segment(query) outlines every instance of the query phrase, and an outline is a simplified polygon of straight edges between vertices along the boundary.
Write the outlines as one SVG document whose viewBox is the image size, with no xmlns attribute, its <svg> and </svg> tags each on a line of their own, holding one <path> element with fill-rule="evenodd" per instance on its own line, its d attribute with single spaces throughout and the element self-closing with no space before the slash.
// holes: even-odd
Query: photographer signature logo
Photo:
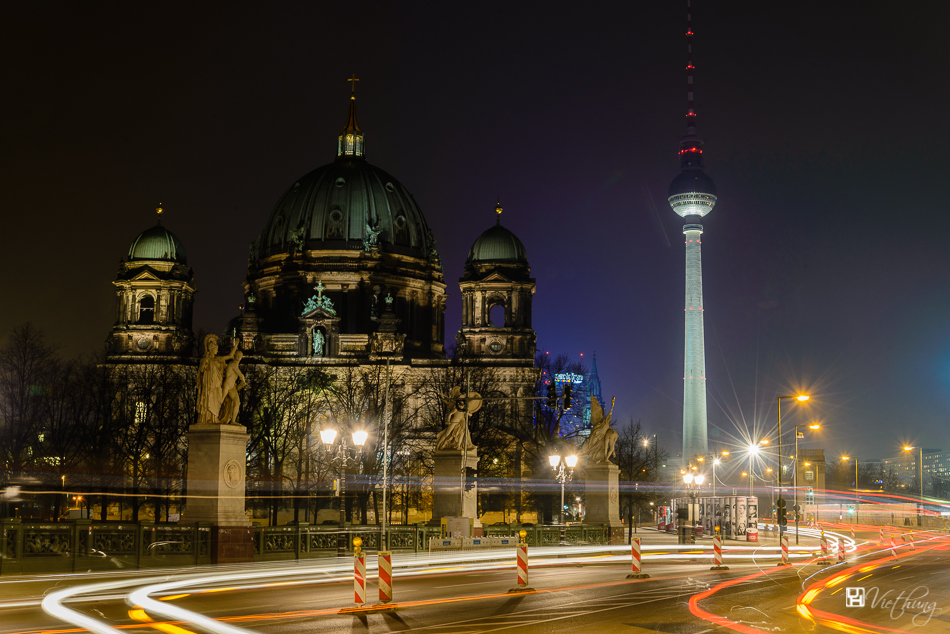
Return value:
<svg viewBox="0 0 950 634">
<path fill-rule="evenodd" d="M 942 609 L 936 607 L 936 602 L 927 600 L 929 589 L 925 586 L 918 586 L 909 592 L 905 591 L 895 594 L 893 589 L 881 593 L 878 587 L 847 587 L 845 595 L 847 608 L 863 608 L 869 605 L 873 609 L 880 609 L 889 611 L 890 618 L 896 620 L 907 614 L 912 616 L 912 623 L 916 626 L 926 625 L 933 617 L 942 613 Z"/>
</svg>

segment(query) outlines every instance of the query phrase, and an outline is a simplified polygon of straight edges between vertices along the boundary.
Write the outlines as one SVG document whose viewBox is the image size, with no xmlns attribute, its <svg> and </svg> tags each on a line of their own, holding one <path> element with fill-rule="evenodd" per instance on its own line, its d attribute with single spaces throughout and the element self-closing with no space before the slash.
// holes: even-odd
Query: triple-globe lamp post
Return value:
<svg viewBox="0 0 950 634">
<path fill-rule="evenodd" d="M 575 454 L 567 456 L 562 459 L 560 455 L 551 455 L 548 462 L 555 471 L 555 476 L 561 487 L 561 493 L 559 513 L 559 523 L 564 524 L 563 520 L 564 508 L 565 483 L 572 479 L 574 469 L 577 463 L 578 458 Z"/>
<path fill-rule="evenodd" d="M 362 451 L 368 436 L 368 432 L 360 430 L 352 432 L 351 436 L 352 442 L 352 448 L 347 441 L 346 436 L 340 434 L 340 441 L 334 449 L 334 442 L 337 436 L 337 430 L 330 428 L 320 430 L 320 436 L 326 450 L 329 461 L 337 470 L 340 476 L 339 481 L 340 512 L 339 517 L 338 556 L 345 556 L 346 542 L 345 524 L 346 520 L 345 497 L 344 491 L 346 470 L 349 463 L 355 460 L 360 466 L 360 472 L 362 468 Z"/>
</svg>

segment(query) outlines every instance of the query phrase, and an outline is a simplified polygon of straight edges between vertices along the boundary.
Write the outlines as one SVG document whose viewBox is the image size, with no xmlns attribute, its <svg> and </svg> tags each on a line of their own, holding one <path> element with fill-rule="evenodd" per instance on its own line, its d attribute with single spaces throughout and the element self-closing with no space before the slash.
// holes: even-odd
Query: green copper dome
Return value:
<svg viewBox="0 0 950 634">
<path fill-rule="evenodd" d="M 525 248 L 520 240 L 509 230 L 499 224 L 486 231 L 476 240 L 471 249 L 468 258 L 468 262 L 504 261 L 526 263 L 528 262 Z"/>
<path fill-rule="evenodd" d="M 342 157 L 301 177 L 281 196 L 269 217 L 259 238 L 258 247 L 260 257 L 307 250 L 363 250 L 369 226 L 377 233 L 381 251 L 425 259 L 434 243 L 422 213 L 412 196 L 402 184 L 386 172 L 370 164 L 362 157 Z"/>
<path fill-rule="evenodd" d="M 186 254 L 182 243 L 174 234 L 159 224 L 141 233 L 133 242 L 128 255 L 128 260 L 160 260 L 176 262 L 182 264 L 187 264 Z"/>
</svg>

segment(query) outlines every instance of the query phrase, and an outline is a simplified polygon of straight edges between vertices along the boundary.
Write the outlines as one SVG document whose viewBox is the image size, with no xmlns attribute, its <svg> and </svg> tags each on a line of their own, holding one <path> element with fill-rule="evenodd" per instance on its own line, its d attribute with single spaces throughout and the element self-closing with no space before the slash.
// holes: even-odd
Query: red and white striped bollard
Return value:
<svg viewBox="0 0 950 634">
<path fill-rule="evenodd" d="M 517 553 L 517 587 L 510 589 L 509 592 L 519 592 L 534 591 L 533 588 L 528 587 L 528 562 L 527 545 L 524 541 L 528 532 L 522 529 L 519 533 L 521 540 L 516 549 Z"/>
<path fill-rule="evenodd" d="M 789 539 L 787 534 L 782 535 L 781 548 L 781 565 L 789 565 Z"/>
<path fill-rule="evenodd" d="M 388 603 L 392 601 L 393 592 L 392 585 L 392 569 L 391 552 L 378 552 L 378 578 L 379 600 L 382 603 Z"/>
<path fill-rule="evenodd" d="M 366 571 L 365 556 L 359 553 L 354 556 L 354 600 L 357 606 L 363 606 L 366 602 Z"/>
<path fill-rule="evenodd" d="M 821 553 L 821 557 L 817 563 L 817 565 L 823 566 L 830 565 L 828 558 L 829 553 L 828 546 L 828 540 L 823 531 L 821 531 L 820 541 Z"/>
<path fill-rule="evenodd" d="M 713 540 L 714 554 L 714 559 L 715 565 L 709 569 L 711 570 L 729 570 L 729 567 L 723 565 L 722 545 L 722 539 L 718 532 L 714 536 Z"/>
<path fill-rule="evenodd" d="M 631 541 L 631 551 L 632 573 L 628 574 L 626 578 L 631 579 L 650 578 L 649 574 L 642 573 L 642 552 L 641 541 L 638 536 Z"/>
</svg>

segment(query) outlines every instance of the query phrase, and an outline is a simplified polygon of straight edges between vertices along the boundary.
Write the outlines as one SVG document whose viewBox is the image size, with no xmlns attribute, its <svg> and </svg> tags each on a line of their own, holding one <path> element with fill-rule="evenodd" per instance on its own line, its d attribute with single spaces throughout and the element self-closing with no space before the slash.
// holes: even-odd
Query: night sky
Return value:
<svg viewBox="0 0 950 634">
<path fill-rule="evenodd" d="M 449 287 L 448 338 L 452 341 L 460 319 L 458 280 L 472 241 L 493 223 L 497 197 L 505 207 L 502 222 L 524 241 L 537 283 L 533 321 L 541 350 L 597 357 L 605 397 L 617 396 L 617 419 L 638 419 L 677 454 L 681 443 L 684 267 L 681 222 L 666 203 L 666 188 L 678 171 L 676 152 L 685 121 L 685 2 L 517 3 L 90 3 L 7 2 L 0 6 L 0 183 L 3 225 L 1 335 L 30 320 L 73 356 L 102 344 L 114 320 L 114 273 L 136 235 L 155 222 L 153 208 L 164 202 L 164 224 L 184 242 L 198 287 L 195 327 L 220 332 L 239 307 L 248 249 L 280 195 L 302 175 L 334 159 L 337 132 L 345 123 L 350 74 L 359 76 L 358 105 L 369 161 L 391 173 L 413 193 L 438 241 Z M 804 389 L 814 396 L 807 408 L 788 405 L 786 424 L 819 419 L 828 427 L 804 446 L 868 458 L 892 456 L 903 442 L 950 450 L 950 211 L 948 106 L 950 65 L 943 28 L 950 17 L 950 3 L 720 2 L 694 1 L 696 104 L 708 173 L 718 186 L 719 204 L 704 220 L 703 253 L 710 440 L 728 442 L 761 434 L 775 424 L 775 396 Z"/>
</svg>

